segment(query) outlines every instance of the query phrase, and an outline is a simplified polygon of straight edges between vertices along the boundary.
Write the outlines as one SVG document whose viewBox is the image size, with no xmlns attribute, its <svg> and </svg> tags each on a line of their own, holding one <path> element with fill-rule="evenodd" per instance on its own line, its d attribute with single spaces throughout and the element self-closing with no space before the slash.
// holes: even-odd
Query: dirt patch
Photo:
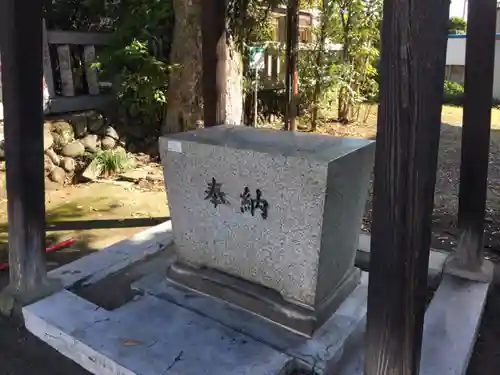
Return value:
<svg viewBox="0 0 500 375">
<path fill-rule="evenodd" d="M 64 187 L 60 190 L 46 192 L 47 225 L 47 245 L 71 238 L 77 239 L 77 243 L 70 248 L 51 253 L 47 257 L 49 268 L 55 268 L 129 237 L 134 234 L 164 221 L 170 216 L 162 179 L 150 178 L 133 182 L 119 181 L 118 179 Z M 0 366 L 2 375 L 91 375 L 82 368 L 33 336 L 18 323 L 0 318 Z M 5 173 L 0 170 L 0 263 L 7 261 L 7 202 L 5 198 Z M 8 272 L 0 272 L 0 289 L 8 284 Z M 129 294 L 123 292 L 119 297 L 116 295 L 111 299 L 115 304 L 117 299 L 124 300 L 130 298 Z M 106 300 L 101 292 L 100 297 L 104 304 Z M 161 174 L 159 167 L 155 166 L 157 172 Z"/>
<path fill-rule="evenodd" d="M 100 182 L 67 186 L 59 190 L 46 192 L 47 227 L 47 246 L 69 239 L 75 239 L 77 243 L 69 248 L 48 254 L 48 268 L 54 268 L 127 238 L 137 233 L 167 220 L 169 216 L 168 206 L 163 181 L 154 180 L 150 181 L 145 179 L 135 182 L 131 182 L 115 180 L 106 180 Z M 0 263 L 6 262 L 8 258 L 7 231 L 7 200 L 0 198 Z M 0 272 L 0 287 L 5 286 L 7 282 L 7 272 Z M 0 188 L 5 180 L 5 174 L 0 171 Z"/>
</svg>

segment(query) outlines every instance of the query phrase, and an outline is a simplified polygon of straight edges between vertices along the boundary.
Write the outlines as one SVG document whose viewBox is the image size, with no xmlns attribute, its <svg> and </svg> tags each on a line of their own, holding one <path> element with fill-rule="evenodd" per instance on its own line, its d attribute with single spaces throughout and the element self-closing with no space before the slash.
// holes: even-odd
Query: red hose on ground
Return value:
<svg viewBox="0 0 500 375">
<path fill-rule="evenodd" d="M 64 248 L 69 247 L 76 243 L 76 240 L 72 239 L 68 240 L 66 240 L 46 248 L 46 252 L 50 252 L 58 250 Z M 8 263 L 2 263 L 4 264 L 0 264 L 0 271 L 8 269 L 9 267 Z"/>
</svg>

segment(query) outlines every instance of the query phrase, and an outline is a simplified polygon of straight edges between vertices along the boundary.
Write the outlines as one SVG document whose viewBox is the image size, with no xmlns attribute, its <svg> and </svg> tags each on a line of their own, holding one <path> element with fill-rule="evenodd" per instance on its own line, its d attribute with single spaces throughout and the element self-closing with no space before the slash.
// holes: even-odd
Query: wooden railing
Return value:
<svg viewBox="0 0 500 375">
<path fill-rule="evenodd" d="M 111 84 L 99 81 L 96 70 L 91 65 L 95 60 L 96 48 L 108 44 L 110 34 L 103 33 L 47 30 L 44 23 L 43 42 L 43 68 L 45 81 L 49 95 L 48 113 L 60 113 L 102 108 L 113 98 L 109 93 Z"/>
<path fill-rule="evenodd" d="M 106 33 L 46 30 L 44 23 L 43 59 L 45 80 L 50 99 L 49 100 L 48 113 L 58 113 L 80 111 L 105 107 L 112 100 L 111 89 L 111 83 L 99 81 L 97 72 L 91 66 L 95 59 L 97 49 L 108 44 L 111 33 Z M 281 44 L 276 42 L 276 46 L 266 49 L 264 69 L 258 73 L 261 87 L 265 89 L 274 88 L 284 88 L 285 76 L 285 55 Z M 308 44 L 301 44 L 299 54 L 311 52 Z M 338 46 L 333 45 L 327 47 L 332 52 L 338 51 Z"/>
<path fill-rule="evenodd" d="M 265 89 L 272 88 L 285 88 L 285 58 L 284 45 L 282 49 L 278 48 L 267 48 L 265 52 L 265 62 L 264 69 L 259 72 L 259 79 L 261 83 L 261 87 Z M 299 48 L 299 56 L 306 53 L 313 53 L 312 44 L 301 44 Z M 341 50 L 341 46 L 339 45 L 331 44 L 326 46 L 327 53 L 334 54 Z"/>
</svg>

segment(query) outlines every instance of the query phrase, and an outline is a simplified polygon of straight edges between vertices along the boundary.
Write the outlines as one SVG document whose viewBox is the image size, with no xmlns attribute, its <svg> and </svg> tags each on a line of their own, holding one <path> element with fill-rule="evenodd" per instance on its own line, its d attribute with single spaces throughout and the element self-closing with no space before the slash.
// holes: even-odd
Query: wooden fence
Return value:
<svg viewBox="0 0 500 375">
<path fill-rule="evenodd" d="M 261 87 L 265 89 L 274 88 L 285 88 L 285 76 L 286 72 L 285 67 L 285 62 L 286 58 L 284 50 L 279 48 L 279 43 L 276 43 L 276 47 L 266 48 L 265 52 L 264 69 L 259 72 L 259 79 L 261 83 Z M 299 59 L 302 54 L 314 53 L 313 44 L 304 43 L 299 45 Z M 325 46 L 326 54 L 334 55 L 342 50 L 342 46 L 338 44 L 328 44 Z"/>
<path fill-rule="evenodd" d="M 108 44 L 110 34 L 102 33 L 66 31 L 55 31 L 47 30 L 44 22 L 43 31 L 43 68 L 45 81 L 49 95 L 48 113 L 58 113 L 87 110 L 104 107 L 112 98 L 110 92 L 111 84 L 107 82 L 99 82 L 96 70 L 91 67 L 96 55 L 96 49 Z"/>
<path fill-rule="evenodd" d="M 49 95 L 48 113 L 60 113 L 102 108 L 112 99 L 110 82 L 99 82 L 97 71 L 90 66 L 95 61 L 96 51 L 109 43 L 110 33 L 105 33 L 47 30 L 44 22 L 43 31 L 43 64 L 45 81 Z M 265 89 L 274 88 L 284 88 L 285 78 L 285 54 L 278 41 L 275 46 L 266 49 L 265 56 L 265 65 L 263 70 L 259 72 L 260 86 Z M 301 54 L 311 52 L 309 44 L 301 44 L 299 49 Z M 334 53 L 341 48 L 337 45 L 329 45 L 326 50 Z"/>
</svg>

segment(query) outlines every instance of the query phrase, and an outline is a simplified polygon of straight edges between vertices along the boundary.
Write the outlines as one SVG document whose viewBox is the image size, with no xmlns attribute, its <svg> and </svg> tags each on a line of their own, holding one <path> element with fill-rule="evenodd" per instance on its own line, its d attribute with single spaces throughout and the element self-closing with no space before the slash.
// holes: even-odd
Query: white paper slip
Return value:
<svg viewBox="0 0 500 375">
<path fill-rule="evenodd" d="M 182 152 L 182 143 L 178 141 L 171 141 L 169 140 L 167 144 L 167 147 L 168 151 L 180 153 Z"/>
</svg>

